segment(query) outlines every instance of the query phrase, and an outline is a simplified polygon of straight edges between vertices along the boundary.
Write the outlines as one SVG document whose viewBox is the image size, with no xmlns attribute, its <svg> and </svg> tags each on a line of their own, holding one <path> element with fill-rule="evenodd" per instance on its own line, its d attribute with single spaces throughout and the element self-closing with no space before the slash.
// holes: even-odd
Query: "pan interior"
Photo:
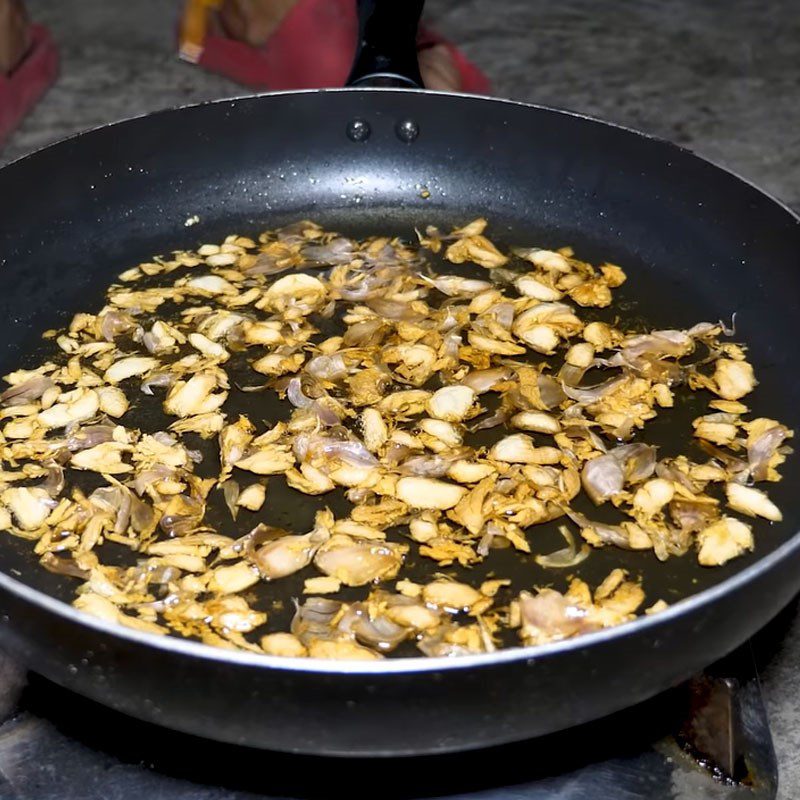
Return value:
<svg viewBox="0 0 800 800">
<path fill-rule="evenodd" d="M 61 144 L 0 172 L 0 314 L 0 370 L 33 365 L 42 352 L 37 333 L 65 323 L 77 310 L 99 310 L 105 288 L 119 272 L 155 254 L 220 240 L 230 233 L 251 235 L 304 217 L 353 237 L 390 234 L 413 240 L 414 230 L 431 223 L 447 228 L 484 215 L 489 221 L 488 235 L 500 246 L 574 247 L 578 257 L 593 263 L 618 262 L 629 276 L 606 319 L 617 313 L 624 324 L 643 328 L 684 328 L 700 321 L 736 320 L 736 339 L 747 342 L 760 384 L 750 403 L 753 414 L 773 417 L 796 429 L 800 426 L 800 358 L 792 342 L 800 299 L 800 283 L 795 265 L 800 239 L 795 218 L 755 189 L 675 147 L 582 118 L 508 103 L 410 93 L 360 91 L 273 96 L 183 109 L 115 126 Z M 791 457 L 783 467 L 784 480 L 768 490 L 785 515 L 783 524 L 755 524 L 756 552 L 716 569 L 703 569 L 691 555 L 659 563 L 651 553 L 600 549 L 571 572 L 595 586 L 613 567 L 622 566 L 642 579 L 649 603 L 661 598 L 671 603 L 723 580 L 776 548 L 797 530 L 798 508 L 792 489 L 800 479 L 800 462 Z M 259 521 L 297 531 L 308 530 L 316 508 L 328 503 L 336 511 L 345 509 L 343 498 L 307 498 L 272 479 L 267 503 L 260 513 L 242 511 L 236 527 L 243 534 Z M 2 570 L 44 592 L 69 602 L 76 583 L 41 570 L 27 543 L 4 535 L 0 540 Z M 562 589 L 566 580 L 514 551 L 498 551 L 469 572 L 472 584 L 491 574 L 512 578 L 515 589 L 550 584 Z M 702 407 L 686 403 L 648 425 L 645 439 L 661 446 L 660 454 L 692 453 L 690 420 Z M 287 413 L 271 392 L 238 395 L 230 409 L 272 423 Z M 301 595 L 304 572 L 273 585 L 285 601 L 283 612 L 272 610 L 270 628 L 287 629 L 292 597 Z M 538 527 L 531 537 L 534 553 L 550 552 L 563 544 L 554 524 Z M 346 123 L 355 116 L 369 120 L 374 133 L 367 143 L 352 143 L 345 136 Z M 410 117 L 420 124 L 421 138 L 410 145 L 394 136 L 394 124 Z M 209 513 L 224 533 L 230 531 L 229 515 L 221 501 Z M 140 425 L 158 427 L 159 408 L 142 403 Z M 432 573 L 436 565 L 412 560 L 405 572 L 411 577 Z M 203 472 L 214 473 L 215 461 L 207 444 Z M 456 272 L 461 268 L 434 264 L 437 271 Z M 200 222 L 188 227 L 183 223 L 196 213 Z M 131 557 L 120 549 L 109 558 Z"/>
</svg>

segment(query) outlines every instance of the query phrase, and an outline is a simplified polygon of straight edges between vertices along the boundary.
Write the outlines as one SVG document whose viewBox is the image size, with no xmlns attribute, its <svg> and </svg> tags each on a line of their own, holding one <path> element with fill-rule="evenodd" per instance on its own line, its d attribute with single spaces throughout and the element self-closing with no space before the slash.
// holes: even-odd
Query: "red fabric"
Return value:
<svg viewBox="0 0 800 800">
<path fill-rule="evenodd" d="M 22 61 L 9 76 L 0 75 L 0 147 L 4 144 L 12 132 L 52 84 L 58 75 L 58 53 L 49 31 L 41 25 L 32 25 L 32 46 Z"/>
<path fill-rule="evenodd" d="M 461 92 L 476 94 L 489 94 L 491 90 L 490 82 L 480 69 L 467 59 L 465 55 L 454 45 L 439 34 L 426 26 L 421 26 L 418 41 L 418 48 L 421 49 L 441 43 L 447 47 L 455 63 L 461 78 Z"/>
<path fill-rule="evenodd" d="M 256 48 L 212 31 L 208 35 L 198 64 L 210 71 L 222 74 L 237 82 L 255 89 L 278 90 L 333 87 L 343 86 L 350 70 L 357 34 L 357 21 L 354 0 L 300 0 L 289 11 L 263 47 Z M 437 34 L 423 28 L 420 35 L 420 47 L 441 43 L 450 49 L 462 78 L 462 91 L 474 93 L 489 93 L 489 83 L 483 74 L 456 48 Z"/>
</svg>

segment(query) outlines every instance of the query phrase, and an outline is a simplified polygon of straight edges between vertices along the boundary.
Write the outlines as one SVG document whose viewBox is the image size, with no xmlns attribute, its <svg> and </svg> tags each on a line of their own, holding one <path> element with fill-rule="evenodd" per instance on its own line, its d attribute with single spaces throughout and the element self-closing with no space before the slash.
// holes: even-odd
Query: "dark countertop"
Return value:
<svg viewBox="0 0 800 800">
<path fill-rule="evenodd" d="M 750 0 L 715 3 L 606 0 L 562 0 L 558 4 L 541 0 L 428 0 L 428 19 L 462 46 L 490 74 L 497 95 L 578 110 L 671 139 L 733 169 L 796 208 L 800 208 L 800 20 L 795 0 L 773 0 L 769 4 Z M 62 52 L 62 77 L 0 155 L 0 164 L 72 133 L 113 120 L 171 106 L 246 93 L 241 87 L 176 61 L 172 44 L 178 3 L 161 0 L 27 0 L 33 17 L 51 26 Z M 800 627 L 795 603 L 757 639 L 765 690 L 781 771 L 781 800 L 796 798 L 800 790 Z"/>
</svg>

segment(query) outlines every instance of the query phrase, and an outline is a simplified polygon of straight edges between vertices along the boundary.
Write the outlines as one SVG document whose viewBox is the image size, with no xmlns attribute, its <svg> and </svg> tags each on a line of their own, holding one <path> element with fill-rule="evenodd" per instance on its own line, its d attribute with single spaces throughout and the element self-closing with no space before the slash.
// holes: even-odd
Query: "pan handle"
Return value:
<svg viewBox="0 0 800 800">
<path fill-rule="evenodd" d="M 353 66 L 347 81 L 347 86 L 384 86 L 406 88 L 423 88 L 417 59 L 416 36 L 424 0 L 357 0 L 359 24 L 359 40 Z"/>
</svg>

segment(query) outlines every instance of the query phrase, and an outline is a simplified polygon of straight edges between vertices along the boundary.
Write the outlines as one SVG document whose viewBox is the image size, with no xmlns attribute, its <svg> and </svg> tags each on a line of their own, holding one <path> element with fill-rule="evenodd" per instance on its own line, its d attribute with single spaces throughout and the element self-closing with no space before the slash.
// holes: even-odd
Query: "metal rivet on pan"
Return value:
<svg viewBox="0 0 800 800">
<path fill-rule="evenodd" d="M 419 126 L 415 121 L 408 119 L 399 122 L 396 126 L 395 131 L 398 138 L 403 142 L 410 143 L 414 141 L 419 136 Z"/>
<path fill-rule="evenodd" d="M 346 133 L 349 139 L 354 142 L 364 142 L 371 136 L 371 128 L 368 122 L 362 119 L 354 119 L 348 123 Z"/>
</svg>

